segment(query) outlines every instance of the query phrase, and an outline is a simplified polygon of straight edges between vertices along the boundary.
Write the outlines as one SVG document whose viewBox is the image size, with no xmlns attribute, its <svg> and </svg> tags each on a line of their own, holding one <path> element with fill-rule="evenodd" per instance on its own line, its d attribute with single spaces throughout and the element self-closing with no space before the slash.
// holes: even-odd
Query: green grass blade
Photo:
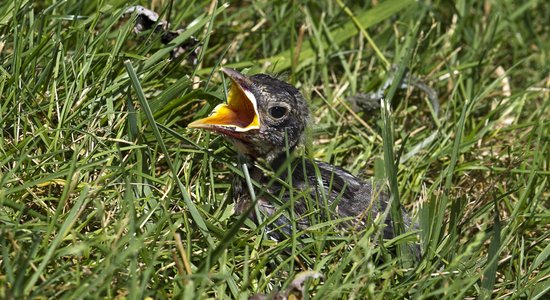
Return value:
<svg viewBox="0 0 550 300">
<path fill-rule="evenodd" d="M 167 157 L 166 161 L 179 188 L 184 198 L 184 201 L 190 213 L 192 218 L 197 225 L 199 229 L 210 243 L 214 243 L 205 222 L 203 218 L 189 196 L 189 194 L 179 179 L 177 171 L 174 167 L 170 158 L 168 151 L 157 126 L 152 112 L 144 95 L 138 78 L 130 62 L 126 60 L 125 66 L 137 95 L 139 101 L 158 143 L 163 153 Z"/>
</svg>

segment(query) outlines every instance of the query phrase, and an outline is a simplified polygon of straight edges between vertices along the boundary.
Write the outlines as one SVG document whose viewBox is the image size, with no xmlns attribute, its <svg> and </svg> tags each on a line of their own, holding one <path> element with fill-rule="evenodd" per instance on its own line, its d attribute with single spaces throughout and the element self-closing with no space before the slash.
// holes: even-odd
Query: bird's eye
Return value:
<svg viewBox="0 0 550 300">
<path fill-rule="evenodd" d="M 288 110 L 286 107 L 282 106 L 273 106 L 268 109 L 268 111 L 271 116 L 272 117 L 276 119 L 280 119 L 286 115 Z"/>
</svg>

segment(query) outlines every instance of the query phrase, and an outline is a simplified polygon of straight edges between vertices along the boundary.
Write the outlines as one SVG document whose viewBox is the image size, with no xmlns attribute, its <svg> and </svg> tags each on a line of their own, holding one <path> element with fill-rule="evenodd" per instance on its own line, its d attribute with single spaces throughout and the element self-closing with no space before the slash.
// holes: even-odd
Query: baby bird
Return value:
<svg viewBox="0 0 550 300">
<path fill-rule="evenodd" d="M 250 168 L 250 177 L 262 187 L 253 194 L 242 177 L 236 175 L 232 187 L 237 213 L 249 212 L 251 218 L 257 222 L 264 218 L 272 218 L 273 222 L 268 227 L 268 234 L 276 240 L 280 240 L 294 231 L 307 229 L 315 220 L 319 223 L 329 220 L 341 220 L 340 227 L 349 230 L 365 228 L 380 214 L 385 212 L 388 205 L 389 198 L 382 188 L 360 179 L 339 167 L 325 163 L 295 156 L 293 151 L 300 143 L 309 119 L 309 109 L 306 101 L 300 92 L 293 86 L 269 75 L 261 74 L 246 76 L 233 69 L 221 68 L 232 81 L 227 103 L 218 105 L 208 117 L 190 123 L 188 127 L 205 129 L 222 135 L 234 145 L 240 156 L 244 158 Z M 383 231 L 384 238 L 393 238 L 395 233 L 388 213 Z M 256 166 L 257 162 L 263 160 L 270 167 L 278 179 L 273 180 L 273 176 L 267 176 L 263 170 Z M 404 210 L 403 213 L 405 228 L 409 228 L 412 222 Z"/>
</svg>

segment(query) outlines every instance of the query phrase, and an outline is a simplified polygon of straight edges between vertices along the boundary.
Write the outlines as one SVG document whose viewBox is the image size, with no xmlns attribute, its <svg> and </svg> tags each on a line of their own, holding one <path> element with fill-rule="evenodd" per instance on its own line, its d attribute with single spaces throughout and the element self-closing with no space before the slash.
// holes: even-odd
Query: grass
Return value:
<svg viewBox="0 0 550 300">
<path fill-rule="evenodd" d="M 544 1 L 412 1 L 390 0 L 361 4 L 350 1 L 269 1 L 224 3 L 215 1 L 153 1 L 155 11 L 170 19 L 171 29 L 185 29 L 173 44 L 163 45 L 158 35 L 150 31 L 134 34 L 132 20 L 120 19 L 127 1 L 17 1 L 0 3 L 0 261 L 0 298 L 241 298 L 287 288 L 297 274 L 310 269 L 324 274 L 324 280 L 307 281 L 305 298 L 389 299 L 394 298 L 479 298 L 542 299 L 550 290 L 550 215 L 549 210 L 550 148 L 550 55 L 549 5 Z M 304 151 L 309 156 L 341 166 L 363 178 L 386 178 L 395 198 L 412 212 L 420 226 L 419 239 L 425 254 L 423 260 L 407 266 L 388 247 L 409 244 L 416 236 L 408 232 L 390 241 L 381 241 L 375 228 L 346 235 L 331 235 L 325 223 L 312 227 L 303 241 L 297 235 L 279 244 L 268 239 L 262 228 L 244 217 L 235 216 L 229 191 L 231 174 L 247 175 L 235 167 L 234 151 L 218 136 L 185 128 L 189 122 L 209 113 L 224 97 L 224 84 L 218 70 L 221 65 L 238 67 L 251 74 L 261 72 L 281 74 L 309 98 L 313 119 Z M 390 75 L 392 64 L 400 75 L 406 68 L 438 92 L 442 111 L 436 117 L 423 91 L 389 88 L 382 113 L 354 110 L 348 100 L 356 94 L 375 91 Z M 197 65 L 187 59 L 193 48 L 175 60 L 168 59 L 175 42 L 187 41 L 192 34 L 201 42 Z"/>
</svg>

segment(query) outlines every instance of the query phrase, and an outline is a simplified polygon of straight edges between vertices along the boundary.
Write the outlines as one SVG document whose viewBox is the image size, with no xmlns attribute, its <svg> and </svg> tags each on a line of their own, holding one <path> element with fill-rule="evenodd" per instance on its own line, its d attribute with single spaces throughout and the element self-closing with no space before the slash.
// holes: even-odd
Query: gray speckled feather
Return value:
<svg viewBox="0 0 550 300">
<path fill-rule="evenodd" d="M 292 177 L 289 181 L 285 167 L 279 177 L 287 183 L 285 185 L 275 181 L 271 186 L 266 186 L 271 178 L 264 175 L 257 166 L 252 168 L 251 177 L 267 189 L 268 195 L 257 190 L 258 200 L 258 207 L 264 218 L 269 217 L 276 213 L 279 207 L 290 201 L 290 193 L 294 198 L 294 205 L 295 221 L 300 231 L 311 225 L 308 215 L 313 214 L 322 221 L 347 218 L 352 220 L 341 223 L 343 228 L 360 230 L 369 224 L 387 209 L 389 198 L 382 188 L 360 179 L 341 168 L 322 162 L 299 158 L 293 161 L 291 169 Z M 236 177 L 233 184 L 233 196 L 236 202 L 236 213 L 241 213 L 247 210 L 251 203 L 251 198 L 245 183 L 240 177 Z M 292 223 L 288 217 L 288 212 L 279 216 L 268 229 L 271 236 L 277 240 L 283 239 L 285 234 L 292 235 Z M 390 217 L 385 220 L 385 227 L 383 231 L 384 238 L 393 238 L 395 235 Z M 411 227 L 411 221 L 404 209 L 403 214 L 406 228 Z M 251 218 L 257 219 L 253 211 Z M 280 166 L 285 164 L 277 162 L 276 166 Z M 275 203 L 278 199 L 282 203 Z"/>
</svg>

